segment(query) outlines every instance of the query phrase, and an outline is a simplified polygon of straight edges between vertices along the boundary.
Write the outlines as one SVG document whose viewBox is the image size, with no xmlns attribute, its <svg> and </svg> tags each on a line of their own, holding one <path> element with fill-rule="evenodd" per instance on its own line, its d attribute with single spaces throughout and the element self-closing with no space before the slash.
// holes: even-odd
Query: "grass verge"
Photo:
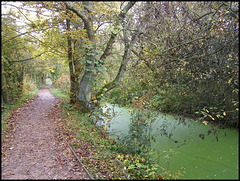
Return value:
<svg viewBox="0 0 240 181">
<path fill-rule="evenodd" d="M 59 98 L 64 102 L 62 103 L 66 103 L 70 101 L 70 99 L 69 95 L 68 95 L 65 93 L 61 91 L 61 89 L 56 88 L 53 86 L 51 86 L 50 89 L 51 93 L 55 95 L 55 96 Z"/>
</svg>

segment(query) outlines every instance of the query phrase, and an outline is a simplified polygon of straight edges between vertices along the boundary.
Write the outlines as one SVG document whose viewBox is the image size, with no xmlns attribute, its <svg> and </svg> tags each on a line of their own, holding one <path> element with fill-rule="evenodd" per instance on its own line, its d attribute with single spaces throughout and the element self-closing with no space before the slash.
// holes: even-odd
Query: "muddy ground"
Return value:
<svg viewBox="0 0 240 181">
<path fill-rule="evenodd" d="M 29 102 L 21 108 L 17 109 L 8 121 L 8 123 L 11 127 L 6 136 L 2 140 L 1 175 L 1 179 L 89 179 L 81 167 L 63 139 L 59 131 L 59 125 L 61 121 L 61 114 L 57 114 L 59 107 L 59 100 L 51 94 L 49 90 L 50 84 L 39 90 L 38 96 L 34 100 Z"/>
</svg>

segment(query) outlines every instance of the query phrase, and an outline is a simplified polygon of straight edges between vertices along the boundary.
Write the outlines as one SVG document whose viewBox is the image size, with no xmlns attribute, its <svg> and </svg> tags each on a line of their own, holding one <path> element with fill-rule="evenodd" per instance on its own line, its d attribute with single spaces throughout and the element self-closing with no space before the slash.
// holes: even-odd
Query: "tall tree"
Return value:
<svg viewBox="0 0 240 181">
<path fill-rule="evenodd" d="M 95 32 L 93 26 L 93 15 L 92 17 L 93 6 L 92 2 L 85 2 L 85 1 L 80 4 L 80 7 L 78 7 L 74 4 L 70 2 L 64 2 L 66 6 L 69 10 L 71 10 L 81 18 L 84 24 L 84 28 L 86 31 L 89 39 L 91 43 L 88 47 L 87 52 L 85 67 L 85 71 L 81 80 L 80 83 L 79 87 L 78 100 L 80 104 L 80 109 L 84 112 L 89 112 L 90 110 L 90 103 L 92 100 L 92 95 L 93 83 L 95 75 L 93 70 L 96 66 L 96 62 L 99 60 L 96 60 L 96 52 Z M 105 61 L 105 60 L 109 54 L 115 39 L 117 35 L 116 30 L 119 25 L 124 18 L 127 13 L 130 9 L 136 3 L 134 2 L 129 2 L 123 9 L 118 16 L 111 35 L 104 51 L 100 58 L 101 63 Z M 122 73 L 124 69 L 119 68 Z M 120 77 L 123 74 L 119 74 Z"/>
</svg>

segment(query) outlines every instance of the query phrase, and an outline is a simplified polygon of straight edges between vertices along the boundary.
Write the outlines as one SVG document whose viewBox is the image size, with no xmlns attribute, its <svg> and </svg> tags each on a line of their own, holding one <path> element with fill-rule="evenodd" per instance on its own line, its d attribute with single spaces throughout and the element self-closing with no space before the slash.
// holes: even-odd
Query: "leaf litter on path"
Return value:
<svg viewBox="0 0 240 181">
<path fill-rule="evenodd" d="M 58 105 L 60 101 L 52 95 L 49 89 L 49 85 L 39 90 L 38 96 L 32 101 L 30 101 L 25 105 L 15 111 L 13 115 L 8 121 L 11 127 L 6 136 L 2 140 L 2 149 L 1 166 L 2 170 L 1 179 L 89 179 L 79 164 L 60 135 L 58 129 L 61 119 L 60 109 Z"/>
</svg>

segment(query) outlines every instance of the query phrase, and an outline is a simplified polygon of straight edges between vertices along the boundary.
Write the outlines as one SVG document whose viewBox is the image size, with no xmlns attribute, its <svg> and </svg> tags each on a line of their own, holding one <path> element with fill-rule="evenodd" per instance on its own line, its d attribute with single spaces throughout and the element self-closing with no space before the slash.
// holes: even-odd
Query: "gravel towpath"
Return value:
<svg viewBox="0 0 240 181">
<path fill-rule="evenodd" d="M 59 133 L 58 128 L 59 121 L 62 117 L 56 117 L 55 112 L 58 108 L 59 101 L 49 90 L 50 84 L 39 90 L 38 97 L 15 111 L 13 115 L 9 120 L 11 127 L 10 131 L 7 133 L 7 137 L 2 140 L 2 149 L 1 178 L 4 179 L 75 179 L 89 179 Z"/>
</svg>

